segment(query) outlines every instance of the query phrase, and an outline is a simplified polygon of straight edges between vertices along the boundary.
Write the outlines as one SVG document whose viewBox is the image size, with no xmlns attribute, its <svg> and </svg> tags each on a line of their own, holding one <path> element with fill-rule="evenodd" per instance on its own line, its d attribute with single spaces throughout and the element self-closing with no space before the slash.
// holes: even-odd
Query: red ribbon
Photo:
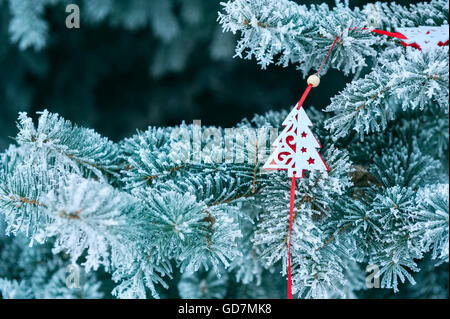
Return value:
<svg viewBox="0 0 450 319">
<path fill-rule="evenodd" d="M 370 31 L 376 33 L 393 37 L 401 39 L 407 39 L 407 37 L 402 34 L 398 32 L 392 32 L 381 30 L 374 29 L 374 30 Z M 362 30 L 366 30 L 368 28 L 362 28 Z"/>
<path fill-rule="evenodd" d="M 295 196 L 295 171 L 291 179 L 290 200 L 290 218 L 289 229 L 288 252 L 288 299 L 292 299 L 292 282 L 291 259 L 291 237 L 293 222 L 293 212 Z M 312 87 L 312 84 L 309 84 L 302 95 L 298 103 L 297 108 L 298 110 L 301 107 Z M 337 36 L 329 50 L 321 66 L 316 74 L 318 76 L 321 69 L 327 59 L 337 40 L 340 36 Z"/>
</svg>

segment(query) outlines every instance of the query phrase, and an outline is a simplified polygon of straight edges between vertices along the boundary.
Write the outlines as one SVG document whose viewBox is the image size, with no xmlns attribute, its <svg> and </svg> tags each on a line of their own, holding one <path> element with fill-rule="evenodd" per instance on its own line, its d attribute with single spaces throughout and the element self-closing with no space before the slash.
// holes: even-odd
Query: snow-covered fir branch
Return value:
<svg viewBox="0 0 450 319">
<path fill-rule="evenodd" d="M 334 112 L 334 116 L 326 121 L 326 127 L 333 132 L 335 138 L 344 137 L 354 131 L 362 137 L 369 132 L 379 132 L 385 129 L 388 120 L 395 120 L 397 112 L 409 109 L 421 109 L 430 108 L 434 105 L 444 113 L 448 115 L 449 105 L 448 98 L 449 92 L 448 47 L 438 47 L 429 50 L 421 51 L 410 48 L 404 49 L 398 48 L 387 50 L 380 54 L 378 63 L 369 74 L 362 78 L 349 83 L 339 94 L 333 97 L 330 104 L 325 108 L 325 112 Z"/>
<path fill-rule="evenodd" d="M 3 298 L 132 298 L 165 297 L 167 289 L 178 289 L 179 296 L 185 298 L 283 298 L 287 267 L 289 223 L 289 180 L 283 172 L 268 173 L 260 169 L 270 151 L 273 129 L 280 129 L 291 105 L 283 111 L 272 111 L 243 120 L 233 128 L 203 127 L 183 123 L 173 127 L 151 127 L 117 143 L 46 110 L 39 112 L 37 123 L 27 113 L 20 113 L 17 121 L 18 133 L 12 144 L 0 156 L 0 293 Z M 346 86 L 323 111 L 304 105 L 314 124 L 313 130 L 323 146 L 321 153 L 330 167 L 329 172 L 310 172 L 296 182 L 292 244 L 293 292 L 298 298 L 351 298 L 369 296 L 375 290 L 367 287 L 367 269 L 378 269 L 374 279 L 380 281 L 380 293 L 409 291 L 416 297 L 448 297 L 448 289 L 438 277 L 448 272 L 449 188 L 448 46 L 422 51 L 406 48 L 361 28 L 367 26 L 367 12 L 378 7 L 380 28 L 392 31 L 398 26 L 441 25 L 448 23 L 448 1 L 437 0 L 405 7 L 394 4 L 377 3 L 353 10 L 340 2 L 332 10 L 325 5 L 305 6 L 291 1 L 236 0 L 225 3 L 218 19 L 226 31 L 239 32 L 241 37 L 236 48 L 237 56 L 256 59 L 261 66 L 295 64 L 305 75 L 319 66 L 336 36 L 340 35 L 340 41 L 323 70 L 322 77 L 330 67 L 342 70 L 345 74 L 359 72 L 363 75 Z M 142 1 L 135 0 L 122 7 L 116 2 L 86 1 L 92 23 L 106 20 L 133 29 L 150 23 L 163 42 L 183 35 L 185 30 L 170 16 L 172 2 Z M 47 28 L 41 21 L 44 8 L 61 2 L 54 0 L 43 0 L 34 8 L 24 7 L 27 2 L 9 0 L 13 19 L 10 34 L 23 48 L 33 46 L 37 49 L 45 45 Z M 68 287 L 66 269 L 69 265 L 80 268 L 84 278 L 77 289 Z M 150 6 L 169 23 L 164 28 L 157 18 L 147 16 L 141 6 Z M 184 17 L 195 24 L 195 11 Z M 35 25 L 24 26 L 15 20 L 32 21 Z"/>
</svg>

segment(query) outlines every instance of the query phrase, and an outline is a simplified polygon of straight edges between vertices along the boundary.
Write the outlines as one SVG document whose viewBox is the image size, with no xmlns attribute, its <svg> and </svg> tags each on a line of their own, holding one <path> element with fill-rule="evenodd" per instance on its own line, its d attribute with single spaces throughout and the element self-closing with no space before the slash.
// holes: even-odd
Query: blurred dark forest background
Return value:
<svg viewBox="0 0 450 319">
<path fill-rule="evenodd" d="M 19 111 L 26 111 L 32 114 L 45 108 L 83 126 L 90 127 L 116 141 L 135 133 L 136 129 L 144 130 L 149 126 L 169 126 L 198 119 L 202 120 L 202 125 L 213 125 L 231 127 L 245 117 L 250 118 L 256 113 L 263 113 L 268 110 L 287 108 L 293 105 L 306 85 L 301 73 L 292 66 L 285 68 L 274 66 L 262 71 L 255 61 L 233 58 L 236 39 L 232 34 L 223 33 L 217 22 L 217 13 L 221 8 L 219 0 L 160 0 L 161 12 L 147 12 L 135 6 L 144 0 L 104 1 L 110 5 L 95 7 L 100 1 L 68 1 L 46 6 L 42 16 L 49 26 L 45 45 L 41 47 L 33 46 L 21 50 L 18 43 L 12 40 L 9 29 L 12 16 L 10 3 L 5 0 L 0 0 L 0 151 L 13 141 L 16 131 L 15 122 Z M 329 103 L 329 99 L 344 87 L 346 82 L 351 81 L 338 71 L 331 71 L 322 80 L 321 89 L 310 94 L 308 104 L 322 109 Z M 81 12 L 81 29 L 68 29 L 65 25 L 66 14 L 65 5 L 69 3 L 79 4 Z M 333 7 L 334 1 L 296 1 L 305 4 L 319 4 L 324 2 Z M 351 0 L 350 6 L 361 6 L 368 2 Z M 400 4 L 406 4 L 414 1 L 396 1 Z"/>
</svg>

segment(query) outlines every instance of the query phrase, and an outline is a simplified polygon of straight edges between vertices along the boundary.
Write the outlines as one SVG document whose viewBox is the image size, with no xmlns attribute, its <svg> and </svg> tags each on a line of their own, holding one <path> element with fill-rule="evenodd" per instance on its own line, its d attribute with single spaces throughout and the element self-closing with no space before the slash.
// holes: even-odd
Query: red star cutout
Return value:
<svg viewBox="0 0 450 319">
<path fill-rule="evenodd" d="M 307 150 L 305 147 L 302 147 L 301 150 L 304 154 Z"/>
<path fill-rule="evenodd" d="M 310 157 L 308 160 L 308 163 L 311 164 L 309 165 L 314 164 L 314 159 Z"/>
<path fill-rule="evenodd" d="M 301 137 L 306 137 L 307 136 L 306 132 L 303 131 L 301 135 Z"/>
</svg>

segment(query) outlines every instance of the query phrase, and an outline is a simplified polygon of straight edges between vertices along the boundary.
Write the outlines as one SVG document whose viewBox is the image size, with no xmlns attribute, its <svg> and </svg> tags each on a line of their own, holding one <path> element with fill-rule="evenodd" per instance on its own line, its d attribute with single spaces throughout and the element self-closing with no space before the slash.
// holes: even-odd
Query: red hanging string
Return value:
<svg viewBox="0 0 450 319">
<path fill-rule="evenodd" d="M 291 237 L 293 222 L 293 214 L 295 195 L 295 180 L 296 178 L 295 171 L 291 179 L 290 198 L 290 217 L 289 228 L 288 251 L 288 299 L 292 299 L 292 282 L 291 259 Z M 302 95 L 300 101 L 298 102 L 297 109 L 300 109 L 307 96 L 312 88 L 312 84 L 309 84 Z M 326 61 L 331 51 L 336 43 L 339 36 L 337 36 L 329 50 L 325 58 L 316 75 L 318 76 L 320 71 L 322 67 Z"/>
<path fill-rule="evenodd" d="M 290 200 L 290 217 L 289 234 L 288 255 L 289 255 L 288 262 L 288 299 L 292 299 L 292 287 L 291 268 L 291 255 L 290 251 L 291 245 L 291 236 L 293 221 L 293 210 L 294 206 L 295 190 L 295 171 L 291 179 Z"/>
<path fill-rule="evenodd" d="M 302 95 L 300 101 L 298 102 L 297 109 L 301 109 L 299 108 L 301 107 L 303 103 L 310 91 L 312 87 L 312 84 L 309 84 Z"/>
<path fill-rule="evenodd" d="M 290 254 L 291 246 L 291 236 L 293 220 L 293 213 L 295 194 L 295 172 L 291 180 L 290 201 L 290 223 L 289 227 L 288 260 L 288 299 L 292 299 L 292 289 L 291 266 L 291 252 Z M 371 32 L 398 38 L 401 39 L 407 39 L 403 34 L 396 32 L 389 32 L 387 31 L 374 29 Z M 300 109 L 307 96 L 312 88 L 312 84 L 309 84 L 302 95 L 300 101 L 298 102 L 297 109 Z M 318 70 L 316 74 L 318 76 L 322 68 L 329 56 L 339 37 L 338 35 L 334 41 L 329 50 L 324 60 Z M 402 41 L 403 46 L 407 46 L 407 45 L 416 47 L 419 49 L 421 48 L 416 44 L 407 44 Z M 440 46 L 444 46 L 449 44 L 448 39 L 445 43 L 439 42 L 438 45 Z M 362 28 L 362 30 L 366 30 L 368 28 Z"/>
</svg>

